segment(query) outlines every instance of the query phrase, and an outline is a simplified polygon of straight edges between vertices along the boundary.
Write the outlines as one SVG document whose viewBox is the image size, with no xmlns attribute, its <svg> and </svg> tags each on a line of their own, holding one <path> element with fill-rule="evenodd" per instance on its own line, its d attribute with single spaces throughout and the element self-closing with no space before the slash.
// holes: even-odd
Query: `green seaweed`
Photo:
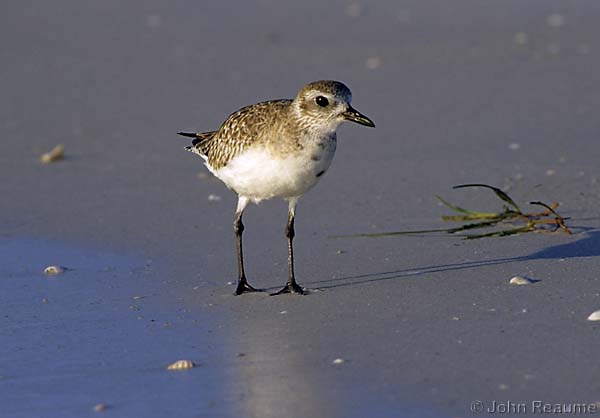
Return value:
<svg viewBox="0 0 600 418">
<path fill-rule="evenodd" d="M 402 235 L 418 235 L 434 233 L 445 233 L 460 236 L 465 239 L 473 239 L 508 236 L 534 232 L 553 232 L 561 229 L 564 233 L 571 234 L 570 230 L 565 223 L 566 219 L 556 212 L 559 203 L 548 204 L 538 201 L 530 201 L 529 205 L 541 206 L 545 210 L 538 212 L 524 213 L 511 197 L 507 193 L 496 187 L 484 184 L 465 184 L 452 187 L 455 189 L 473 187 L 489 188 L 504 203 L 501 212 L 485 212 L 467 209 L 450 203 L 439 196 L 434 197 L 444 205 L 460 215 L 443 215 L 441 220 L 457 222 L 469 222 L 456 227 L 422 230 L 414 230 L 344 235 L 333 236 L 329 238 L 380 237 L 386 237 Z M 492 231 L 479 233 L 465 233 L 463 232 L 484 228 L 496 228 Z"/>
</svg>

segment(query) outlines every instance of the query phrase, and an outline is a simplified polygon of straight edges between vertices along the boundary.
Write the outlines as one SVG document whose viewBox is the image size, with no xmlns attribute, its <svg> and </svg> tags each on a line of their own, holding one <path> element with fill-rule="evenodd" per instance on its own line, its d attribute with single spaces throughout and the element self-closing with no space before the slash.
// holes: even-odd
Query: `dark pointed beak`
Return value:
<svg viewBox="0 0 600 418">
<path fill-rule="evenodd" d="M 350 106 L 349 106 L 347 110 L 342 114 L 345 120 L 351 121 L 368 127 L 375 127 L 375 125 L 371 119 L 364 115 L 359 112 Z"/>
</svg>

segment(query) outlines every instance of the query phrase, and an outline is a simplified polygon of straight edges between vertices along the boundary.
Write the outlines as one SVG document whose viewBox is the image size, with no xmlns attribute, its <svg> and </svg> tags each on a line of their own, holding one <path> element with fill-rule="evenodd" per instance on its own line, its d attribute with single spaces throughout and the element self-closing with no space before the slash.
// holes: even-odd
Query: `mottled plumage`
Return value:
<svg viewBox="0 0 600 418">
<path fill-rule="evenodd" d="M 292 100 L 284 99 L 264 102 L 244 107 L 229 116 L 217 131 L 196 134 L 196 138 L 188 149 L 205 157 L 212 169 L 217 170 L 225 166 L 233 158 L 238 155 L 251 145 L 265 142 L 271 140 L 273 133 L 282 128 L 286 120 Z"/>
<path fill-rule="evenodd" d="M 185 148 L 203 157 L 207 168 L 239 196 L 234 227 L 237 240 L 239 276 L 236 294 L 256 290 L 247 283 L 244 271 L 241 238 L 243 229 L 242 214 L 248 203 L 278 197 L 289 200 L 288 223 L 286 229 L 289 254 L 289 276 L 287 284 L 279 293 L 303 293 L 294 278 L 292 240 L 294 236 L 294 217 L 296 203 L 303 194 L 315 185 L 329 167 L 335 153 L 337 141 L 336 129 L 342 121 L 347 120 L 373 127 L 373 121 L 351 108 L 351 91 L 342 83 L 335 81 L 317 81 L 304 86 L 293 100 L 286 99 L 263 102 L 244 107 L 230 115 L 217 131 L 198 133 L 179 133 L 194 138 L 192 145 Z"/>
</svg>

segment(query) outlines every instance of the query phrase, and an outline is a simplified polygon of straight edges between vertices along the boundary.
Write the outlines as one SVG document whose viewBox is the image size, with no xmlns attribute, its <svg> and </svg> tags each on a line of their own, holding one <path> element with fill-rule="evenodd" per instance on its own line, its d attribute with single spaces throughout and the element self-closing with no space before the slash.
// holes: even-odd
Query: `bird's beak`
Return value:
<svg viewBox="0 0 600 418">
<path fill-rule="evenodd" d="M 364 115 L 359 112 L 350 106 L 348 108 L 342 115 L 344 119 L 350 121 L 366 126 L 371 127 L 375 127 L 375 125 L 371 119 Z"/>
</svg>

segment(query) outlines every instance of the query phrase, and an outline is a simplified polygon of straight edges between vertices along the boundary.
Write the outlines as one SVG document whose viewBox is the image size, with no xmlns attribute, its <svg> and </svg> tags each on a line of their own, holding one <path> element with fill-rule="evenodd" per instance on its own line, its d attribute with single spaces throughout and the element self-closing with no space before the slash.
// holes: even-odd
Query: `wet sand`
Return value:
<svg viewBox="0 0 600 418">
<path fill-rule="evenodd" d="M 460 2 L 303 3 L 294 5 L 263 1 L 226 5 L 185 2 L 20 3 L 7 6 L 0 25 L 4 101 L 0 101 L 0 196 L 0 318 L 0 402 L 7 417 L 79 417 L 96 415 L 93 406 L 105 402 L 112 417 L 440 417 L 469 416 L 472 401 L 526 403 L 532 416 L 531 402 L 588 403 L 600 402 L 597 357 L 598 326 L 585 318 L 600 307 L 598 279 L 600 245 L 598 208 L 600 197 L 597 107 L 600 100 L 599 6 L 594 2 Z M 236 108 L 261 100 L 290 97 L 306 82 L 323 78 L 341 79 L 352 88 L 355 107 L 375 120 L 376 130 L 347 125 L 340 128 L 336 161 L 320 183 L 299 202 L 296 223 L 296 258 L 299 283 L 323 290 L 304 297 L 232 296 L 236 272 L 232 226 L 235 196 L 208 174 L 197 157 L 182 150 L 187 142 L 174 134 L 180 130 L 212 130 Z M 499 205 L 491 193 L 479 190 L 450 190 L 454 184 L 481 182 L 503 187 L 524 207 L 530 200 L 559 201 L 574 235 L 533 235 L 470 241 L 438 235 L 371 239 L 329 239 L 331 235 L 442 227 L 441 216 L 449 212 L 432 197 L 436 194 L 470 209 L 495 210 Z M 247 210 L 245 240 L 247 271 L 251 284 L 273 290 L 284 284 L 286 275 L 285 202 L 267 202 Z M 64 144 L 66 160 L 43 166 L 37 158 L 58 144 Z M 167 372 L 166 366 L 177 359 L 193 359 L 200 367 L 180 372 Z M 42 275 L 43 268 L 54 263 L 71 269 L 55 278 Z M 514 274 L 541 280 L 527 287 L 507 284 Z"/>
</svg>

